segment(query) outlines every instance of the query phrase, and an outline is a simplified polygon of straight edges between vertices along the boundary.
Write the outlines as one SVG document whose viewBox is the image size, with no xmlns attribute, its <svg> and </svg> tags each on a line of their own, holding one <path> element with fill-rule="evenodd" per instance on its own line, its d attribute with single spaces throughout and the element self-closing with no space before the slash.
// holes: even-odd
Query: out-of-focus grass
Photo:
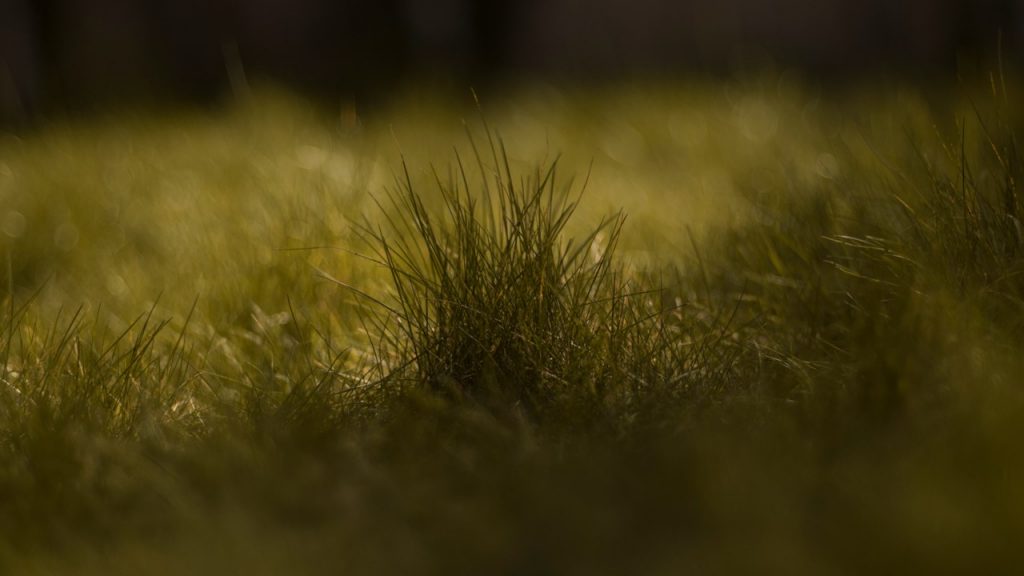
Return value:
<svg viewBox="0 0 1024 576">
<path fill-rule="evenodd" d="M 0 142 L 0 241 L 7 266 L 0 355 L 0 565 L 14 573 L 594 573 L 996 571 L 1012 566 L 1024 532 L 1021 377 L 1022 261 L 1019 130 L 1021 111 L 996 80 L 990 90 L 898 88 L 812 90 L 784 74 L 713 84 L 565 91 L 536 87 L 520 90 L 478 109 L 420 97 L 394 101 L 359 120 L 269 91 L 222 112 L 181 112 L 61 122 Z M 624 227 L 597 225 L 622 209 Z M 556 157 L 560 176 L 545 177 Z"/>
</svg>

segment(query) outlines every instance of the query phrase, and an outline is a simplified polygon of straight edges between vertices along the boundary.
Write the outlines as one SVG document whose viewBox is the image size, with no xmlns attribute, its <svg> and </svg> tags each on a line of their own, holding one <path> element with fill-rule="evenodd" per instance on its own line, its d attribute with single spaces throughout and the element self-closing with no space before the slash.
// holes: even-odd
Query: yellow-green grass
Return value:
<svg viewBox="0 0 1024 576">
<path fill-rule="evenodd" d="M 268 90 L 217 111 L 178 110 L 48 122 L 36 131 L 0 142 L 0 238 L 7 267 L 0 358 L 0 565 L 24 573 L 651 573 L 761 571 L 787 573 L 997 569 L 1011 566 L 1024 534 L 1021 366 L 1024 290 L 1016 140 L 1022 111 L 998 77 L 984 88 L 899 86 L 812 88 L 791 76 L 767 74 L 714 83 L 566 90 L 532 86 L 482 104 L 408 96 L 355 115 L 345 102 L 333 109 Z"/>
</svg>

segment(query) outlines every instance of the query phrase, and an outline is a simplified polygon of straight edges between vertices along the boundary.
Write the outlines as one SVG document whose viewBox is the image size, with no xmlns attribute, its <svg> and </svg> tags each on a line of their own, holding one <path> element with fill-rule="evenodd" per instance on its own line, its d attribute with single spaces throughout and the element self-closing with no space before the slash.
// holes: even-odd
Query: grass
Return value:
<svg viewBox="0 0 1024 576">
<path fill-rule="evenodd" d="M 724 357 L 712 364 L 711 355 L 724 356 L 717 346 L 694 338 L 695 327 L 685 321 L 681 307 L 663 304 L 661 290 L 629 276 L 615 258 L 624 218 L 620 213 L 603 219 L 581 238 L 567 238 L 565 231 L 579 205 L 579 197 L 558 182 L 557 161 L 516 182 L 503 143 L 490 136 L 490 167 L 473 144 L 479 177 L 472 182 L 460 157 L 447 182 L 437 177 L 440 205 L 433 214 L 413 185 L 407 169 L 385 212 L 385 227 L 369 222 L 360 228 L 374 255 L 366 258 L 389 271 L 393 305 L 360 292 L 385 314 L 371 318 L 367 332 L 380 336 L 374 357 L 396 356 L 386 373 L 384 386 L 405 386 L 462 405 L 477 405 L 490 414 L 537 423 L 576 427 L 592 422 L 621 421 L 623 410 L 652 400 L 652 390 L 663 385 L 709 389 L 721 384 L 722 377 L 712 377 L 729 363 Z"/>
<path fill-rule="evenodd" d="M 271 93 L 229 111 L 58 123 L 0 144 L 0 232 L 8 266 L 0 336 L 0 565 L 9 573 L 553 573 L 557 574 L 941 571 L 1001 572 L 1014 565 L 1024 530 L 1021 328 L 1024 292 L 1018 195 L 1020 114 L 1005 90 L 885 88 L 818 94 L 784 77 L 763 76 L 717 85 L 622 89 L 596 94 L 526 90 L 488 108 L 489 127 L 457 122 L 464 112 L 421 101 L 401 102 L 355 126 Z"/>
</svg>

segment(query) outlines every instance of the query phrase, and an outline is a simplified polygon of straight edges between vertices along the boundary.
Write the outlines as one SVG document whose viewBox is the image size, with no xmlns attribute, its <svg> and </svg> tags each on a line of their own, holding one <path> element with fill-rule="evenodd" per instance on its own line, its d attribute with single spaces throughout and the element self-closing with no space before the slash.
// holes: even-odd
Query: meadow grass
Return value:
<svg viewBox="0 0 1024 576">
<path fill-rule="evenodd" d="M 10 573 L 549 573 L 558 574 L 942 571 L 1000 572 L 1014 565 L 1024 531 L 1022 303 L 1024 298 L 1017 134 L 1021 112 L 997 81 L 994 90 L 889 88 L 816 94 L 786 76 L 756 76 L 726 83 L 574 93 L 534 88 L 486 106 L 484 124 L 473 110 L 414 100 L 395 104 L 356 124 L 271 92 L 229 110 L 62 122 L 0 143 L 0 236 L 7 266 L 0 335 L 0 564 Z"/>
</svg>

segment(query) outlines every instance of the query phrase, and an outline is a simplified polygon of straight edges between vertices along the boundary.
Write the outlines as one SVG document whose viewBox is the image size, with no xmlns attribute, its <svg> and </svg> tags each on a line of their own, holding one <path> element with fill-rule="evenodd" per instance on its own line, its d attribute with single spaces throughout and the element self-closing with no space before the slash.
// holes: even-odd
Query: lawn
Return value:
<svg viewBox="0 0 1024 576">
<path fill-rule="evenodd" d="M 900 83 L 816 86 L 791 74 L 766 73 L 668 84 L 562 89 L 534 85 L 482 99 L 405 95 L 360 111 L 347 102 L 319 105 L 268 87 L 218 108 L 141 110 L 81 118 L 51 118 L 28 133 L 0 135 L 0 304 L 0 571 L 14 574 L 569 574 L 1005 572 L 1018 563 L 1024 536 L 1024 203 L 1017 197 L 1024 159 L 1014 136 L 1024 125 L 1017 82 L 996 76 L 953 86 Z"/>
</svg>

